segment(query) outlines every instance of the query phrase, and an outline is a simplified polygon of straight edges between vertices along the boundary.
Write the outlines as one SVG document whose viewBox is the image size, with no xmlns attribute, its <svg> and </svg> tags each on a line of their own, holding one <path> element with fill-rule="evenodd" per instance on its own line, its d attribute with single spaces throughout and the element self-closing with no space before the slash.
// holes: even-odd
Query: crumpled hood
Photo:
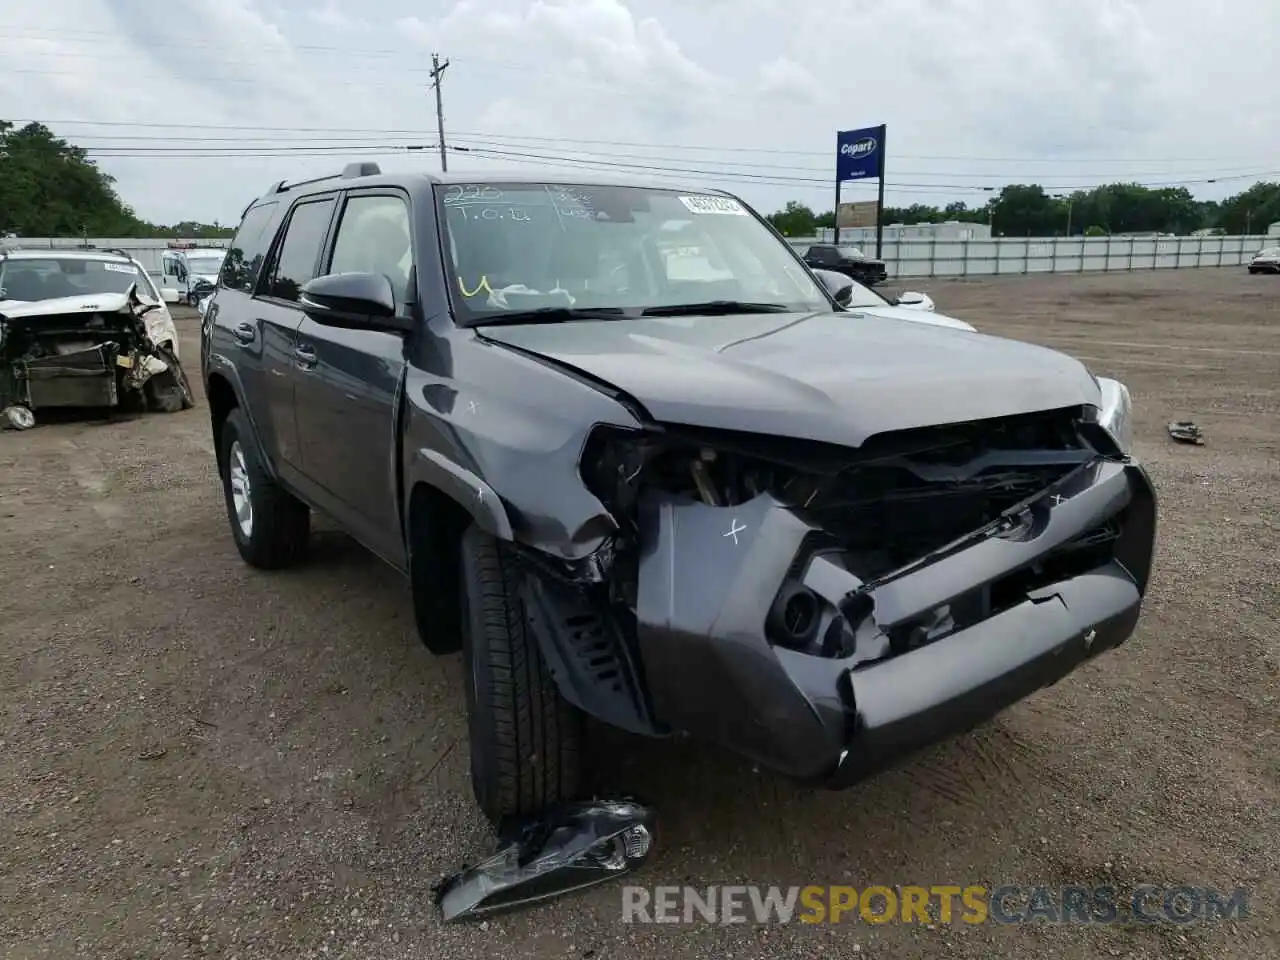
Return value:
<svg viewBox="0 0 1280 960">
<path fill-rule="evenodd" d="M 486 339 L 532 352 L 607 382 L 639 400 L 657 421 L 793 437 L 857 447 L 874 434 L 923 426 L 968 421 L 1100 402 L 1099 387 L 1083 365 L 1069 356 L 1035 345 L 919 322 L 849 314 L 765 314 L 596 321 L 481 327 L 476 332 Z"/>
<path fill-rule="evenodd" d="M 194 286 L 196 283 L 203 282 L 216 286 L 218 281 L 218 275 L 215 273 L 206 274 L 206 273 L 192 274 L 192 285 Z"/>
<path fill-rule="evenodd" d="M 35 301 L 25 301 L 11 300 L 0 301 L 0 314 L 13 319 L 81 313 L 110 312 L 117 312 L 125 309 L 129 302 L 127 294 L 104 293 L 57 298 Z"/>
</svg>

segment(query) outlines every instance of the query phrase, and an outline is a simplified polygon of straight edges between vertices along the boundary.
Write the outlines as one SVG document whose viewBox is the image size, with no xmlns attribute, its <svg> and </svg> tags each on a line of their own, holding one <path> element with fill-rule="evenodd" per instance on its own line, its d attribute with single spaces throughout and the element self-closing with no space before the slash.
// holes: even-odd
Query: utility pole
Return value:
<svg viewBox="0 0 1280 960">
<path fill-rule="evenodd" d="M 441 62 L 438 54 L 432 53 L 432 82 L 435 92 L 439 148 L 442 171 L 447 172 L 447 160 L 443 121 L 443 113 L 441 83 L 441 78 L 449 65 L 449 61 Z"/>
</svg>

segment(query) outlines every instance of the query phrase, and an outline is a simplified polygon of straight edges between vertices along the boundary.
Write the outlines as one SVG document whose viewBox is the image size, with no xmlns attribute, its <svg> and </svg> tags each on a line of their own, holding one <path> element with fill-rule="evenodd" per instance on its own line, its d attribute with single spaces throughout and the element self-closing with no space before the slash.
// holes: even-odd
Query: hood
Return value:
<svg viewBox="0 0 1280 960">
<path fill-rule="evenodd" d="M 975 327 L 965 322 L 936 312 L 916 308 L 897 306 L 886 306 L 882 307 L 862 307 L 850 308 L 849 312 L 884 319 L 901 320 L 928 324 L 973 332 Z"/>
<path fill-rule="evenodd" d="M 6 300 L 0 302 L 0 314 L 12 319 L 31 317 L 50 316 L 80 313 L 117 312 L 124 310 L 130 301 L 125 293 L 104 293 L 30 301 Z"/>
<path fill-rule="evenodd" d="M 191 280 L 193 285 L 200 282 L 205 282 L 211 285 L 216 285 L 218 281 L 218 277 L 217 273 L 202 273 L 191 275 Z"/>
<path fill-rule="evenodd" d="M 531 352 L 604 381 L 636 398 L 657 421 L 800 438 L 857 447 L 877 433 L 1099 403 L 1099 386 L 1080 361 L 1043 347 L 919 321 L 849 314 L 769 314 L 589 321 L 476 328 L 482 338 Z"/>
</svg>

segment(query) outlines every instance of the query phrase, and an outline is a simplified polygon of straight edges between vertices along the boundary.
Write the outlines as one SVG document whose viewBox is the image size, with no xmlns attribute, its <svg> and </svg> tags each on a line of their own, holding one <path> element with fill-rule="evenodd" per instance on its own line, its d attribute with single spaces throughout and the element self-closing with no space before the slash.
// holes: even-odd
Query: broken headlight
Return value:
<svg viewBox="0 0 1280 960">
<path fill-rule="evenodd" d="M 1098 377 L 1097 381 L 1101 392 L 1099 423 L 1112 437 L 1123 452 L 1128 453 L 1132 442 L 1132 403 L 1128 388 L 1122 383 L 1114 379 Z"/>
</svg>

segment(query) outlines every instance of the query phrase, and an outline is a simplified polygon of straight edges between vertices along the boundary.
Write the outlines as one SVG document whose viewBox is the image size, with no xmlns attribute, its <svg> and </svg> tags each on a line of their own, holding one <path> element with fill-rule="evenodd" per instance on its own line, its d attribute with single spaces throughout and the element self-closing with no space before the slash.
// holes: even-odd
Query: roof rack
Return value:
<svg viewBox="0 0 1280 960">
<path fill-rule="evenodd" d="M 115 254 L 124 257 L 129 260 L 133 259 L 132 255 L 125 251 L 124 249 L 115 247 L 111 247 L 107 248 L 103 248 L 101 252 Z"/>
<path fill-rule="evenodd" d="M 346 165 L 343 170 L 341 175 L 343 179 L 351 179 L 369 176 L 375 176 L 381 174 L 380 166 L 375 162 L 354 162 Z"/>
<path fill-rule="evenodd" d="M 347 179 L 353 179 L 381 174 L 380 166 L 375 162 L 354 162 L 346 165 L 340 173 L 325 175 L 304 180 L 291 182 L 286 180 L 278 181 L 268 189 L 267 194 L 279 194 L 300 186 L 317 183 L 336 178 Z"/>
</svg>

